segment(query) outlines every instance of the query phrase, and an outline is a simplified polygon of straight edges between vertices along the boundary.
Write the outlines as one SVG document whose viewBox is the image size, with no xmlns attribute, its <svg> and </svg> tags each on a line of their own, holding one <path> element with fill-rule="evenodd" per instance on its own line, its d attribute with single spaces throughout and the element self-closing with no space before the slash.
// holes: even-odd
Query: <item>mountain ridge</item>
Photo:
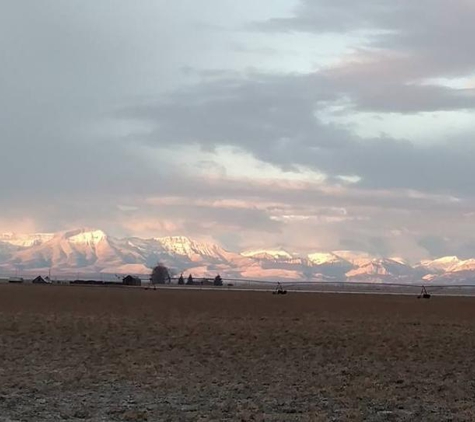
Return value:
<svg viewBox="0 0 475 422">
<path fill-rule="evenodd" d="M 41 272 L 53 270 L 57 273 L 77 272 L 85 273 L 125 273 L 148 274 L 157 262 L 162 262 L 178 273 L 186 272 L 198 277 L 210 277 L 218 273 L 226 277 L 285 280 L 320 281 L 364 281 L 403 282 L 414 281 L 449 282 L 456 279 L 475 280 L 475 259 L 464 260 L 451 256 L 422 261 L 414 265 L 407 264 L 404 259 L 375 256 L 363 251 L 319 251 L 302 256 L 277 248 L 262 249 L 240 252 L 231 252 L 214 243 L 200 241 L 184 236 L 171 236 L 151 238 L 129 237 L 120 238 L 111 236 L 99 229 L 82 228 L 54 233 L 38 233 L 28 234 L 0 233 L 0 272 Z"/>
</svg>

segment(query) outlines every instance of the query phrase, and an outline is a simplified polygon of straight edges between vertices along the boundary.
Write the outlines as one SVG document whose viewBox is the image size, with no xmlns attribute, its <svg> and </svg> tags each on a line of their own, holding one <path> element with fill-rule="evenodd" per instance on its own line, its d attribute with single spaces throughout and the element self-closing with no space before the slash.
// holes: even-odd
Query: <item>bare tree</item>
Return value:
<svg viewBox="0 0 475 422">
<path fill-rule="evenodd" d="M 168 268 L 164 265 L 160 263 L 159 263 L 153 268 L 152 273 L 150 279 L 151 284 L 161 284 L 170 283 L 171 279 L 170 272 Z"/>
</svg>

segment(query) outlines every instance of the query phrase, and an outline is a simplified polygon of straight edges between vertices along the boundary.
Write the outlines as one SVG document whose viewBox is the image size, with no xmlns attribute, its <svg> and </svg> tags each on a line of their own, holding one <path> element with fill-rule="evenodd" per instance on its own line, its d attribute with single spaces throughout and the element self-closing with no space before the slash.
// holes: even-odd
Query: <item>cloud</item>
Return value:
<svg viewBox="0 0 475 422">
<path fill-rule="evenodd" d="M 419 241 L 419 244 L 426 249 L 433 256 L 445 256 L 450 254 L 451 250 L 450 246 L 445 238 L 431 235 L 427 235 L 422 237 Z"/>
<path fill-rule="evenodd" d="M 327 33 L 348 34 L 354 36 L 355 33 L 363 31 L 367 36 L 367 46 L 395 51 L 404 51 L 415 56 L 419 52 L 421 61 L 432 60 L 435 67 L 431 72 L 436 72 L 453 70 L 455 74 L 472 70 L 474 62 L 472 40 L 475 33 L 472 23 L 475 17 L 475 8 L 472 2 L 464 0 L 454 0 L 449 3 L 444 0 L 423 0 L 416 2 L 409 0 L 403 0 L 396 2 L 388 2 L 384 0 L 369 0 L 362 3 L 357 3 L 350 0 L 301 0 L 292 17 L 272 18 L 257 24 L 259 28 L 278 32 L 283 31 L 303 31 L 315 34 Z M 416 62 L 415 69 L 419 69 Z"/>
<path fill-rule="evenodd" d="M 121 115 L 144 122 L 154 128 L 151 133 L 142 139 L 147 145 L 159 148 L 172 144 L 196 145 L 212 150 L 223 145 L 237 147 L 254 155 L 258 159 L 288 169 L 304 166 L 316 171 L 322 171 L 330 177 L 357 176 L 361 179 L 356 184 L 362 187 L 382 189 L 400 188 L 447 194 L 473 196 L 475 192 L 469 182 L 475 175 L 475 171 L 470 158 L 475 151 L 470 134 L 458 134 L 451 139 L 435 139 L 429 144 L 386 137 L 366 139 L 357 136 L 347 126 L 324 123 L 318 116 L 318 110 L 323 110 L 332 93 L 312 75 L 251 75 L 238 79 L 221 79 L 192 87 L 156 101 L 127 108 Z"/>
<path fill-rule="evenodd" d="M 357 108 L 387 112 L 413 113 L 421 111 L 473 109 L 475 96 L 474 89 L 450 89 L 446 87 L 421 83 L 434 78 L 458 78 L 472 75 L 475 64 L 474 46 L 471 41 L 475 36 L 475 30 L 472 23 L 475 18 L 475 6 L 466 0 L 456 0 L 449 3 L 443 0 L 435 0 L 387 2 L 383 0 L 368 0 L 364 4 L 345 0 L 302 0 L 293 17 L 273 18 L 255 25 L 258 29 L 278 32 L 287 31 L 306 32 L 317 35 L 332 33 L 353 37 L 360 33 L 365 34 L 365 41 L 352 45 L 352 53 L 323 73 L 333 88 L 351 99 Z"/>
<path fill-rule="evenodd" d="M 332 113 L 358 118 L 359 114 L 420 116 L 420 124 L 430 125 L 431 113 L 435 111 L 440 122 L 451 118 L 445 111 L 473 113 L 475 93 L 469 82 L 474 64 L 474 7 L 470 2 L 433 0 L 391 2 L 371 0 L 358 3 L 347 0 L 304 0 L 289 14 L 296 1 L 284 0 L 247 1 L 213 0 L 207 9 L 190 0 L 175 3 L 144 0 L 139 6 L 123 0 L 113 3 L 47 0 L 40 5 L 35 1 L 9 2 L 0 15 L 0 47 L 6 56 L 0 71 L 0 141 L 2 149 L 0 172 L 2 227 L 29 230 L 57 230 L 79 225 L 97 226 L 116 234 L 164 235 L 181 233 L 223 240 L 229 248 L 281 246 L 296 250 L 337 249 L 345 245 L 394 254 L 406 251 L 416 257 L 449 249 L 468 250 L 471 240 L 467 233 L 474 204 L 473 131 L 431 131 L 432 139 L 401 138 L 390 135 L 361 137 L 352 124 L 324 118 Z M 349 48 L 316 55 L 321 45 L 332 51 L 334 38 Z M 445 239 L 446 249 L 434 247 L 432 237 Z M 298 46 L 289 32 L 300 33 Z M 249 21 L 259 20 L 250 32 Z"/>
</svg>

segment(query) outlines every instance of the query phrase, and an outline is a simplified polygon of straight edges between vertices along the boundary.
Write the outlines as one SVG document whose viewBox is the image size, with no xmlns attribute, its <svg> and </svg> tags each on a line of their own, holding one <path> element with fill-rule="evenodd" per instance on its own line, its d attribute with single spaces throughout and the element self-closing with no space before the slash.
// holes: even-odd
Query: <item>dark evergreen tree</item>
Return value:
<svg viewBox="0 0 475 422">
<path fill-rule="evenodd" d="M 189 285 L 193 285 L 194 283 L 192 275 L 190 274 L 187 280 L 186 284 Z"/>
<path fill-rule="evenodd" d="M 221 286 L 223 285 L 223 281 L 220 275 L 218 274 L 214 279 L 214 286 Z"/>
<path fill-rule="evenodd" d="M 178 279 L 178 285 L 184 285 L 185 283 L 183 275 L 181 274 L 179 278 Z"/>
</svg>

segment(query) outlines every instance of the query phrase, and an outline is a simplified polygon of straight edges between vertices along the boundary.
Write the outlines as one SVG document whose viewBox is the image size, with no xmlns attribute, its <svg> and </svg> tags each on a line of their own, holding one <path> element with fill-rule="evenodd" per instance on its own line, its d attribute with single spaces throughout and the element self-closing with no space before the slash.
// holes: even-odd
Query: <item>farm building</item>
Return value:
<svg viewBox="0 0 475 422">
<path fill-rule="evenodd" d="M 10 282 L 8 283 L 23 283 L 24 281 L 25 280 L 21 277 L 16 277 L 17 276 L 13 277 L 10 277 L 8 281 Z"/>
<path fill-rule="evenodd" d="M 141 285 L 141 279 L 137 277 L 131 275 L 127 275 L 129 276 L 124 277 L 122 281 L 124 285 L 139 286 Z"/>
<path fill-rule="evenodd" d="M 46 280 L 43 277 L 39 276 L 32 280 L 33 285 L 34 284 L 47 284 Z"/>
</svg>

